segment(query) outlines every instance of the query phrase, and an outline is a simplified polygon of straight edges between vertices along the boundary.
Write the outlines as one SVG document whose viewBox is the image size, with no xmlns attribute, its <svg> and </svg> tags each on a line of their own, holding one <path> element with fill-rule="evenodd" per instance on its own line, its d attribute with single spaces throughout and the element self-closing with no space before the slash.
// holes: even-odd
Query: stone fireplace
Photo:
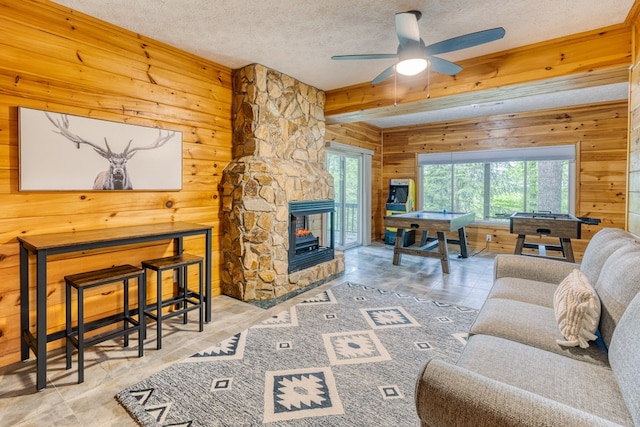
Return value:
<svg viewBox="0 0 640 427">
<path fill-rule="evenodd" d="M 222 250 L 224 262 L 221 277 L 221 287 L 224 294 L 248 302 L 281 299 L 336 277 L 344 271 L 344 258 L 342 252 L 333 252 L 333 242 L 326 239 L 333 234 L 331 208 L 318 213 L 320 220 L 308 217 L 308 227 L 316 227 L 313 237 L 324 238 L 322 247 L 331 249 L 332 259 L 323 258 L 327 251 L 317 251 L 321 257 L 316 262 L 300 264 L 291 270 L 289 259 L 297 251 L 290 246 L 297 241 L 292 235 L 290 205 L 295 207 L 302 203 L 320 204 L 324 209 L 333 203 L 334 193 L 332 176 L 326 171 L 324 105 L 324 92 L 258 64 L 254 64 L 234 71 L 233 128 L 233 159 L 223 172 L 222 183 Z"/>
</svg>

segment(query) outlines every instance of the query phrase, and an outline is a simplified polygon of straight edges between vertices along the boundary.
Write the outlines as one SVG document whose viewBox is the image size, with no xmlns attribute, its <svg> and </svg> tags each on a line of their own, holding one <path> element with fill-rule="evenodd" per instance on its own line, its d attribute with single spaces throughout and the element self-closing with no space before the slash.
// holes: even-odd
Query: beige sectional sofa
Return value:
<svg viewBox="0 0 640 427">
<path fill-rule="evenodd" d="M 423 426 L 640 426 L 640 238 L 620 229 L 604 228 L 594 235 L 587 247 L 580 265 L 549 259 L 514 255 L 497 255 L 495 262 L 493 287 L 469 332 L 469 339 L 456 365 L 433 359 L 427 362 L 419 375 L 416 387 L 416 407 Z M 589 342 L 589 348 L 567 347 L 558 344 L 564 337 L 559 328 L 554 309 L 554 294 L 559 284 L 577 267 L 595 288 L 601 308 L 598 330 L 599 340 Z"/>
</svg>

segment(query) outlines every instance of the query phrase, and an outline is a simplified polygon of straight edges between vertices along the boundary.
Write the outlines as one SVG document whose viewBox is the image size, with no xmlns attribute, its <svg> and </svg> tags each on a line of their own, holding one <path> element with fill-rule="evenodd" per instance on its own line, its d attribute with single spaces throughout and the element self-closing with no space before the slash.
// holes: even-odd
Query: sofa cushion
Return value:
<svg viewBox="0 0 640 427">
<path fill-rule="evenodd" d="M 608 366 L 608 358 L 605 350 L 597 345 L 592 345 L 585 349 L 577 347 L 565 347 L 558 345 L 557 340 L 565 340 L 558 327 L 553 308 L 512 300 L 498 298 L 486 299 L 482 308 L 471 327 L 469 333 L 473 335 L 478 334 L 485 334 L 503 338 L 529 345 L 575 359 L 601 365 Z"/>
<path fill-rule="evenodd" d="M 609 256 L 603 266 L 597 282 L 594 286 L 601 302 L 602 311 L 599 329 L 605 344 L 609 346 L 614 331 L 622 315 L 631 301 L 640 291 L 640 270 L 638 262 L 640 258 L 640 243 L 634 240 L 629 239 L 626 244 L 619 248 Z"/>
<path fill-rule="evenodd" d="M 601 308 L 598 296 L 586 277 L 578 269 L 574 269 L 557 288 L 554 294 L 554 310 L 560 331 L 566 339 L 557 341 L 560 346 L 579 346 L 584 349 L 589 346 L 588 341 L 597 339 L 595 333 L 597 329 L 600 317 Z"/>
<path fill-rule="evenodd" d="M 506 277 L 520 278 L 543 282 L 559 284 L 573 269 L 579 266 L 578 264 L 566 262 L 555 259 L 519 255 L 499 254 L 495 257 L 494 264 L 494 280 Z"/>
<path fill-rule="evenodd" d="M 609 351 L 610 363 L 618 382 L 628 409 L 634 419 L 635 425 L 640 425 L 640 314 L 640 294 L 638 294 L 628 306 L 624 314 L 621 318 L 613 335 Z"/>
<path fill-rule="evenodd" d="M 631 240 L 632 236 L 622 229 L 610 228 L 603 228 L 592 236 L 586 248 L 582 258 L 580 269 L 587 277 L 592 284 L 596 284 L 599 278 L 602 267 L 611 254 Z"/>
<path fill-rule="evenodd" d="M 474 335 L 469 340 L 459 360 L 457 365 L 487 377 L 522 389 L 623 425 L 632 425 L 631 419 L 611 368 L 581 361 L 505 339 L 486 335 Z"/>
<path fill-rule="evenodd" d="M 485 376 L 465 368 L 432 358 L 424 366 L 418 377 L 415 390 L 416 409 L 424 427 L 476 427 L 480 426 L 505 427 L 554 427 L 559 426 L 592 427 L 620 427 L 620 424 L 605 419 L 545 397 Z"/>
<path fill-rule="evenodd" d="M 549 283 L 526 279 L 506 277 L 496 279 L 487 298 L 501 298 L 525 302 L 551 308 L 553 307 L 553 297 L 558 285 L 557 283 Z"/>
</svg>

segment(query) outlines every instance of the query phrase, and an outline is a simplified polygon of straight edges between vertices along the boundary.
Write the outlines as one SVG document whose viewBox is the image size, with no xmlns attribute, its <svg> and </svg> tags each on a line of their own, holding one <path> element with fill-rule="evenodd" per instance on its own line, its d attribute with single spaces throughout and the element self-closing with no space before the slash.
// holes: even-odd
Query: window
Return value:
<svg viewBox="0 0 640 427">
<path fill-rule="evenodd" d="M 421 189 L 422 210 L 441 211 L 445 209 L 452 212 L 473 212 L 477 221 L 508 221 L 510 215 L 516 212 L 549 211 L 556 213 L 573 213 L 575 180 L 575 145 L 519 149 L 472 151 L 451 153 L 421 154 L 418 160 L 422 170 Z"/>
</svg>

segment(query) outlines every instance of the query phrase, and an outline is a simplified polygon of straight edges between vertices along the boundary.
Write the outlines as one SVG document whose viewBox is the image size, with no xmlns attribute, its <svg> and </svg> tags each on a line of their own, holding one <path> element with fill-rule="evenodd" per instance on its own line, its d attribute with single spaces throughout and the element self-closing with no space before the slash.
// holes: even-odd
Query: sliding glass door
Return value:
<svg viewBox="0 0 640 427">
<path fill-rule="evenodd" d="M 327 152 L 327 169 L 332 175 L 334 180 L 336 215 L 335 238 L 335 244 L 338 249 L 344 249 L 362 244 L 362 198 L 363 190 L 362 155 L 333 152 Z"/>
</svg>

